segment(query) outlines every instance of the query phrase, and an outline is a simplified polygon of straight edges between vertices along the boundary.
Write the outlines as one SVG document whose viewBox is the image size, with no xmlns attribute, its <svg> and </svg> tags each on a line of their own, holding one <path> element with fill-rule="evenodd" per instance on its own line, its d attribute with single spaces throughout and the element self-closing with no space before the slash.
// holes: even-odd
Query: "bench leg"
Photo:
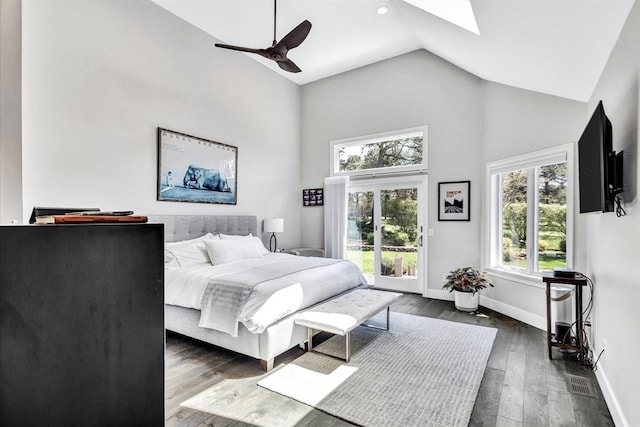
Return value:
<svg viewBox="0 0 640 427">
<path fill-rule="evenodd" d="M 390 313 L 390 309 L 389 305 L 386 309 L 386 329 L 384 330 L 388 331 L 389 329 Z"/>
<path fill-rule="evenodd" d="M 350 357 L 350 352 L 351 354 L 350 347 L 350 332 L 347 332 L 345 336 L 345 361 L 349 363 Z M 307 328 L 308 333 L 307 352 L 311 352 L 313 349 L 313 329 L 311 328 Z"/>
<path fill-rule="evenodd" d="M 382 327 L 370 324 L 364 323 L 362 323 L 362 326 L 365 326 L 374 329 L 389 331 L 390 317 L 390 309 L 388 306 L 386 309 L 386 327 Z"/>
<path fill-rule="evenodd" d="M 345 336 L 345 356 L 346 354 L 345 361 L 348 363 L 350 360 L 350 352 L 351 354 L 350 347 L 350 332 L 347 332 Z"/>
<path fill-rule="evenodd" d="M 386 308 L 386 327 L 381 327 L 379 326 L 362 323 L 362 326 L 366 326 L 375 329 L 384 330 L 389 331 L 390 323 L 390 308 L 388 305 Z M 350 361 L 351 351 L 351 345 L 350 332 L 345 333 L 345 361 L 348 362 Z M 312 340 L 313 340 L 313 328 L 307 328 L 308 335 L 307 346 L 307 351 L 311 352 L 313 348 Z"/>
</svg>

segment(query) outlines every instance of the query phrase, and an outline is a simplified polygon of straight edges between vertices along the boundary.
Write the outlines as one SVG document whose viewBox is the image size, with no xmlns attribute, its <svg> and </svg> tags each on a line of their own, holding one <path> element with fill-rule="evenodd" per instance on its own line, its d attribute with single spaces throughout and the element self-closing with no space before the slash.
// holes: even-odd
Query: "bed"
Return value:
<svg viewBox="0 0 640 427">
<path fill-rule="evenodd" d="M 361 286 L 366 286 L 366 279 L 355 265 L 347 261 L 269 253 L 261 243 L 255 243 L 262 256 L 235 259 L 230 254 L 247 249 L 249 235 L 258 236 L 256 216 L 153 215 L 149 215 L 149 222 L 165 224 L 165 329 L 259 359 L 264 370 L 271 370 L 276 356 L 307 340 L 307 329 L 294 324 L 297 313 L 313 305 L 319 304 Z M 175 248 L 184 248 L 183 241 L 200 242 L 203 238 L 206 244 L 208 259 L 214 259 L 214 264 L 191 264 Z M 195 251 L 193 258 L 203 257 L 202 253 Z M 171 258 L 174 252 L 178 260 Z"/>
</svg>

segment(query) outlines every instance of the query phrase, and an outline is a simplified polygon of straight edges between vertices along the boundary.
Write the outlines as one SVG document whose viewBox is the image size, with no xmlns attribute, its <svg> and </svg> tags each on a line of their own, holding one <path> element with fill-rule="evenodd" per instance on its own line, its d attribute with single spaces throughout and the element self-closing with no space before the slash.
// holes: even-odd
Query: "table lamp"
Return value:
<svg viewBox="0 0 640 427">
<path fill-rule="evenodd" d="M 264 231 L 268 233 L 271 232 L 272 234 L 270 238 L 269 245 L 269 250 L 274 253 L 277 249 L 277 241 L 275 233 L 279 233 L 284 231 L 284 220 L 281 218 L 272 218 L 270 219 L 264 219 L 263 227 Z"/>
</svg>

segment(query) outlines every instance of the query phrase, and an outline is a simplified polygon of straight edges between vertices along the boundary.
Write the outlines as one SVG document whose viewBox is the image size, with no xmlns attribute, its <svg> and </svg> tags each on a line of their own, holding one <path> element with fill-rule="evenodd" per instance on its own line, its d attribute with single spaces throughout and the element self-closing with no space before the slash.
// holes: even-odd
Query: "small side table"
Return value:
<svg viewBox="0 0 640 427">
<path fill-rule="evenodd" d="M 316 257 L 324 257 L 324 251 L 323 249 L 315 248 L 297 248 L 289 250 L 289 253 L 295 255 L 299 256 Z"/>
<path fill-rule="evenodd" d="M 542 279 L 546 286 L 546 311 L 547 333 L 547 339 L 549 359 L 552 359 L 552 348 L 556 347 L 564 349 L 575 350 L 578 352 L 578 358 L 581 364 L 584 364 L 585 360 L 583 336 L 583 329 L 582 288 L 588 284 L 587 280 L 585 276 L 578 274 L 573 278 L 554 277 L 552 272 L 544 275 Z M 576 337 L 576 344 L 565 343 L 557 340 L 551 330 L 551 284 L 562 284 L 575 286 L 575 295 L 576 299 L 575 303 Z"/>
</svg>

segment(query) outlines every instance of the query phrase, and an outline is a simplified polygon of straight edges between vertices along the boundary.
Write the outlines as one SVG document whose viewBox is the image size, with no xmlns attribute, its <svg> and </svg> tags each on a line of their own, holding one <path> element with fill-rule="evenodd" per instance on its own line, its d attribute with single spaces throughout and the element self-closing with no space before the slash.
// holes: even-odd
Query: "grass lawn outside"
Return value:
<svg viewBox="0 0 640 427">
<path fill-rule="evenodd" d="M 546 255 L 542 253 L 539 256 L 539 271 L 552 271 L 556 267 L 566 267 L 566 256 L 558 257 L 554 257 Z M 526 268 L 526 259 L 523 258 L 506 262 L 507 261 L 503 261 L 503 265 L 508 266 L 520 268 Z"/>
<path fill-rule="evenodd" d="M 347 259 L 358 265 L 365 274 L 374 274 L 374 251 L 367 251 L 347 250 Z M 417 265 L 417 252 L 406 252 L 382 251 L 382 258 L 390 260 L 391 264 L 393 265 L 396 256 L 401 256 L 403 259 L 403 267 L 405 271 L 409 264 Z"/>
<path fill-rule="evenodd" d="M 374 251 L 367 251 L 347 250 L 347 259 L 358 265 L 365 274 L 374 274 Z M 546 255 L 542 252 L 539 256 L 539 271 L 551 271 L 556 267 L 566 267 L 566 257 L 555 257 Z M 393 264 L 396 256 L 401 256 L 403 259 L 403 267 L 405 271 L 408 265 L 412 264 L 417 265 L 417 252 L 406 252 L 382 251 L 382 255 L 383 259 L 388 259 Z M 503 262 L 503 265 L 519 268 L 526 268 L 526 259 L 519 259 L 508 262 Z"/>
</svg>

